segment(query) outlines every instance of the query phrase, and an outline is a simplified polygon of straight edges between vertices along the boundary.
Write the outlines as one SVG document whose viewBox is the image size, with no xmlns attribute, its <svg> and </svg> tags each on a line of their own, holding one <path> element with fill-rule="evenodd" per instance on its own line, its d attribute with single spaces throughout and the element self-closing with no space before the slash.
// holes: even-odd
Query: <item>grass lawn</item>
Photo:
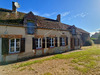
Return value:
<svg viewBox="0 0 100 75">
<path fill-rule="evenodd" d="M 100 45 L 95 45 L 93 46 L 83 47 L 82 50 L 78 50 L 64 53 L 63 54 L 59 54 L 51 56 L 47 56 L 46 58 L 44 57 L 40 59 L 37 60 L 36 58 L 35 60 L 33 59 L 26 61 L 12 64 L 6 65 L 4 65 L 0 66 L 0 68 L 2 68 L 1 72 L 2 71 L 5 71 L 1 73 L 4 73 L 4 75 L 7 75 L 5 74 L 10 75 L 12 73 L 14 75 L 23 75 L 21 74 L 28 75 L 100 75 Z"/>
</svg>

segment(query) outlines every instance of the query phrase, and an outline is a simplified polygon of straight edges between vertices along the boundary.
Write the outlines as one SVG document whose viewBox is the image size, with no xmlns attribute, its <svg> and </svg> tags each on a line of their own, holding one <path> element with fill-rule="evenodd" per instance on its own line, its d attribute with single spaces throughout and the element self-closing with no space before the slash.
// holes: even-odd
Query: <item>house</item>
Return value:
<svg viewBox="0 0 100 75">
<path fill-rule="evenodd" d="M 75 25 L 69 25 L 61 23 L 60 19 L 61 15 L 57 15 L 57 19 L 55 20 L 47 18 L 42 17 L 35 15 L 31 12 L 28 13 L 16 12 L 15 8 L 13 6 L 13 9 L 11 10 L 0 8 L 0 62 L 4 62 L 15 61 L 21 59 L 38 56 L 51 54 L 56 53 L 60 53 L 65 52 L 69 50 L 80 49 L 83 44 L 83 42 L 89 39 L 89 33 L 82 29 L 75 27 Z"/>
</svg>

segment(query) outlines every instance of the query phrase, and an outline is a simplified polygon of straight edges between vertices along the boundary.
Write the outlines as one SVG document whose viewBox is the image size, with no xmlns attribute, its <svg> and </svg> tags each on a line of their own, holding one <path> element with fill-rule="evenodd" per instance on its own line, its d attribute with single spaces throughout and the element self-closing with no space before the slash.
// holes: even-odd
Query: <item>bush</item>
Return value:
<svg viewBox="0 0 100 75">
<path fill-rule="evenodd" d="M 85 42 L 85 46 L 91 46 L 95 43 L 91 40 L 88 40 Z"/>
<path fill-rule="evenodd" d="M 96 41 L 98 39 L 96 38 L 91 38 L 91 40 Z"/>
</svg>

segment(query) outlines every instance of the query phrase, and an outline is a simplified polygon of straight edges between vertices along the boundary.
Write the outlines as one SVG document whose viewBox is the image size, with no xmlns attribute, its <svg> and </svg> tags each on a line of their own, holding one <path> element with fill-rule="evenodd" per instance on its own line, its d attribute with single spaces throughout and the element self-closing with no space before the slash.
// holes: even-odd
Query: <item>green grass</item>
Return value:
<svg viewBox="0 0 100 75">
<path fill-rule="evenodd" d="M 25 66 L 24 68 L 22 68 L 18 71 L 22 71 L 26 69 Z"/>
<path fill-rule="evenodd" d="M 34 71 L 36 70 L 31 67 L 30 66 L 28 70 L 30 71 Z"/>
<path fill-rule="evenodd" d="M 73 66 L 75 70 L 77 70 L 81 72 L 85 73 L 92 69 L 93 68 L 95 68 L 98 64 L 97 60 L 98 61 L 100 61 L 100 47 L 94 46 L 92 46 L 92 47 L 85 50 L 75 52 L 71 52 L 71 53 L 65 55 L 61 54 L 58 54 L 48 58 L 38 60 L 32 61 L 30 61 L 16 65 L 13 67 L 18 68 L 28 66 L 33 64 L 40 63 L 40 64 L 44 62 L 45 61 L 57 59 L 63 59 L 67 60 L 71 59 L 71 63 L 67 63 L 70 64 L 77 64 Z M 84 67 L 79 67 L 82 66 Z"/>
<path fill-rule="evenodd" d="M 47 73 L 42 74 L 44 75 L 53 75 L 51 73 L 47 72 Z"/>
</svg>

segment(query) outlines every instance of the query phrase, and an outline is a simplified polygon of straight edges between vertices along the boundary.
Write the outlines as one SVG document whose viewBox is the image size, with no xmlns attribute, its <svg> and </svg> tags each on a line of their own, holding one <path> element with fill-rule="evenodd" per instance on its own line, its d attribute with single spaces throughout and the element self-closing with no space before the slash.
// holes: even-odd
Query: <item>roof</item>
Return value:
<svg viewBox="0 0 100 75">
<path fill-rule="evenodd" d="M 38 25 L 38 27 L 48 28 L 55 29 L 60 29 L 67 30 L 67 28 L 71 25 L 64 24 L 60 22 L 59 22 L 56 20 L 51 19 L 38 16 L 36 16 L 37 21 Z"/>
<path fill-rule="evenodd" d="M 22 25 L 21 26 L 23 25 L 24 17 L 28 14 L 21 12 L 16 13 L 18 14 L 13 13 L 11 10 L 0 8 L 0 24 L 7 24 L 20 25 L 18 26 Z M 38 27 L 43 28 L 56 29 L 66 30 L 70 27 L 72 26 L 70 25 L 59 22 L 56 20 L 51 19 L 43 17 L 42 17 L 35 15 L 34 14 L 37 24 Z M 77 27 L 77 32 L 80 33 L 89 33 L 84 30 L 79 28 L 78 29 Z"/>
<path fill-rule="evenodd" d="M 18 14 L 12 13 L 12 11 L 7 9 L 0 8 L 0 23 L 11 24 L 18 24 L 16 25 L 20 24 L 18 25 L 22 24 L 23 18 L 25 14 L 26 13 L 18 12 Z"/>
</svg>

